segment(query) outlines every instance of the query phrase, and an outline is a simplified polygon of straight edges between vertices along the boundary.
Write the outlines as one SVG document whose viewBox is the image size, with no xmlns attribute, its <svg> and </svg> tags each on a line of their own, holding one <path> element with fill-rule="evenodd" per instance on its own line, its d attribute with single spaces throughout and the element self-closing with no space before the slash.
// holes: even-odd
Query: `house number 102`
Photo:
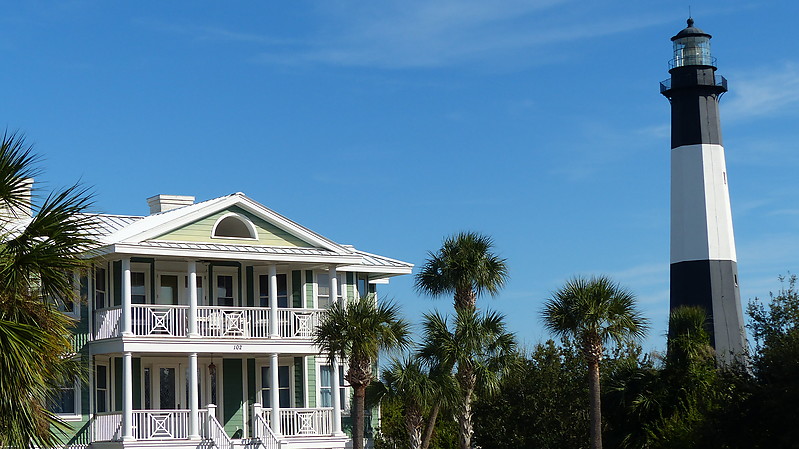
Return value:
<svg viewBox="0 0 799 449">
<path fill-rule="evenodd" d="M 233 348 L 233 350 L 240 351 L 238 350 L 242 350 L 242 345 L 234 345 Z"/>
</svg>

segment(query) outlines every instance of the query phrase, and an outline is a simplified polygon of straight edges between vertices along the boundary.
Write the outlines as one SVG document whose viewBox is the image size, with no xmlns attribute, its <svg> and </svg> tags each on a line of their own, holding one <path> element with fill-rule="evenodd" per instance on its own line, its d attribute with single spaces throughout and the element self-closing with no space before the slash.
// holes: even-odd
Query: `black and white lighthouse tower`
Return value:
<svg viewBox="0 0 799 449">
<path fill-rule="evenodd" d="M 695 26 L 693 19 L 689 18 L 687 27 L 671 38 L 674 52 L 669 71 L 671 78 L 661 83 L 661 93 L 669 99 L 671 104 L 671 245 L 670 268 L 670 309 L 685 305 L 701 306 L 707 311 L 712 323 L 711 339 L 720 361 L 729 361 L 743 354 L 745 339 L 738 281 L 736 252 L 734 240 L 725 156 L 722 140 L 719 113 L 719 99 L 727 90 L 726 78 L 716 75 L 715 59 L 710 52 L 710 35 Z"/>
</svg>

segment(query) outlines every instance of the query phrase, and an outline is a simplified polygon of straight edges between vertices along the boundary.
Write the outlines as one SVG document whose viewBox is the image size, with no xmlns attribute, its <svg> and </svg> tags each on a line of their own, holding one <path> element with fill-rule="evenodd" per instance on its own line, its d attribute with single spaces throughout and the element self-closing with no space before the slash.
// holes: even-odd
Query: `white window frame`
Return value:
<svg viewBox="0 0 799 449">
<path fill-rule="evenodd" d="M 254 301 L 256 307 L 261 307 L 261 297 L 260 280 L 261 276 L 268 276 L 268 271 L 262 270 L 255 270 L 253 275 L 254 279 Z M 291 278 L 291 270 L 284 271 L 277 271 L 276 276 L 285 275 L 286 277 L 286 293 L 287 291 L 286 300 L 287 308 L 293 308 L 292 298 L 293 296 L 293 292 Z"/>
<path fill-rule="evenodd" d="M 327 275 L 328 281 L 326 286 L 329 288 L 329 271 L 323 271 L 319 270 L 314 272 L 314 281 L 313 285 L 314 293 L 314 305 L 316 309 L 320 308 L 319 293 L 319 275 L 322 274 Z M 346 300 L 344 286 L 346 279 L 344 273 L 337 273 L 337 277 L 338 281 L 337 285 L 339 290 L 339 298 Z M 333 303 L 328 294 L 328 296 L 331 305 L 331 307 Z"/>
<path fill-rule="evenodd" d="M 144 304 L 153 304 L 155 299 L 151 297 L 152 290 L 151 285 L 152 279 L 150 279 L 150 265 L 141 263 L 131 263 L 131 297 L 132 295 L 132 281 L 133 273 L 135 272 L 144 274 Z M 132 304 L 138 304 L 137 302 Z"/>
<path fill-rule="evenodd" d="M 82 407 L 81 398 L 81 384 L 79 379 L 75 379 L 72 385 L 72 388 L 74 396 L 74 413 L 56 413 L 62 420 L 70 422 L 74 421 L 78 421 L 82 420 L 81 405 Z M 59 390 L 66 390 L 70 388 L 64 387 L 58 387 Z"/>
<path fill-rule="evenodd" d="M 256 364 L 256 402 L 260 402 L 263 408 L 272 408 L 266 406 L 263 401 L 263 392 L 267 387 L 264 386 L 262 380 L 263 374 L 263 368 L 271 368 L 271 362 L 262 360 Z M 289 401 L 290 405 L 286 408 L 293 408 L 298 407 L 295 402 L 294 392 L 296 391 L 295 382 L 295 375 L 293 362 L 291 363 L 282 363 L 279 359 L 278 364 L 278 371 L 280 367 L 287 367 L 289 372 L 288 376 L 289 384 L 288 391 L 289 389 Z"/>
<path fill-rule="evenodd" d="M 343 399 L 340 405 L 343 412 L 349 413 L 350 409 L 350 396 L 349 391 L 350 385 L 345 378 L 344 372 L 347 368 L 346 365 L 339 364 L 339 378 L 340 376 L 339 394 L 343 393 Z M 317 363 L 316 368 L 316 396 L 317 398 L 316 402 L 318 407 L 322 407 L 322 398 L 321 394 L 322 388 L 322 381 L 321 372 L 323 367 L 327 366 L 331 366 L 331 386 L 326 388 L 332 388 L 332 366 L 328 363 Z M 331 403 L 330 407 L 332 407 L 332 396 L 331 399 Z"/>
<path fill-rule="evenodd" d="M 257 229 L 251 221 L 245 216 L 233 212 L 229 212 L 217 219 L 212 228 L 210 238 L 215 239 L 240 240 L 249 240 L 256 241 L 259 239 Z M 247 227 L 250 232 L 251 237 L 242 237 L 220 236 L 216 235 L 217 228 L 221 222 L 228 218 L 234 218 L 240 221 Z"/>
<path fill-rule="evenodd" d="M 97 302 L 97 293 L 98 291 L 103 293 L 104 300 L 103 303 L 103 309 L 110 307 L 109 287 L 108 271 L 107 267 L 101 266 L 94 266 L 92 269 L 92 287 L 93 291 L 92 296 L 92 308 L 95 310 L 102 310 L 96 308 Z M 103 282 L 105 286 L 105 290 L 99 290 L 97 287 L 97 281 L 98 277 L 97 274 L 98 270 L 103 270 Z"/>
<path fill-rule="evenodd" d="M 93 404 L 95 413 L 105 413 L 111 411 L 111 384 L 111 374 L 110 363 L 106 362 L 95 362 L 94 383 L 94 399 L 95 403 Z M 106 369 L 105 382 L 105 412 L 97 412 L 97 392 L 99 389 L 97 379 L 99 379 L 97 368 L 101 366 Z"/>
<path fill-rule="evenodd" d="M 213 278 L 213 283 L 208 287 L 213 289 L 213 305 L 219 307 L 240 307 L 243 302 L 238 288 L 239 284 L 238 273 L 237 269 L 228 267 L 214 267 Z M 233 304 L 232 306 L 220 306 L 218 300 L 219 300 L 218 293 L 218 280 L 219 276 L 229 276 L 232 278 Z"/>
</svg>

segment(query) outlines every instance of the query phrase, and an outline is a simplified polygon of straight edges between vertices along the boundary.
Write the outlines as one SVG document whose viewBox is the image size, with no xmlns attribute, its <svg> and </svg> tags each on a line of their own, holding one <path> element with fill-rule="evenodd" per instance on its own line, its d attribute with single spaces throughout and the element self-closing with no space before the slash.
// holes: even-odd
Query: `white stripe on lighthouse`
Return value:
<svg viewBox="0 0 799 449">
<path fill-rule="evenodd" d="M 672 149 L 671 216 L 671 263 L 695 260 L 724 260 L 737 261 L 735 248 L 725 159 L 723 146 L 716 144 L 696 144 L 682 146 Z"/>
</svg>

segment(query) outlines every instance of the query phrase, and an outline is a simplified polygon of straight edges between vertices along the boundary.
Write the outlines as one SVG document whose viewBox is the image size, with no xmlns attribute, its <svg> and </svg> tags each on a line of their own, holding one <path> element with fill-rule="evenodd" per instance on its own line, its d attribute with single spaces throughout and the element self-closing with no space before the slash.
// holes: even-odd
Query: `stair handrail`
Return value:
<svg viewBox="0 0 799 449">
<path fill-rule="evenodd" d="M 265 449 L 280 449 L 281 445 L 281 442 L 261 414 L 255 414 L 255 436 L 258 438 Z"/>
<path fill-rule="evenodd" d="M 206 425 L 204 427 L 205 433 L 204 438 L 212 441 L 215 446 L 220 449 L 233 449 L 233 444 L 232 440 L 226 433 L 223 426 L 219 422 L 214 413 L 216 408 L 209 404 L 208 409 Z"/>
</svg>

